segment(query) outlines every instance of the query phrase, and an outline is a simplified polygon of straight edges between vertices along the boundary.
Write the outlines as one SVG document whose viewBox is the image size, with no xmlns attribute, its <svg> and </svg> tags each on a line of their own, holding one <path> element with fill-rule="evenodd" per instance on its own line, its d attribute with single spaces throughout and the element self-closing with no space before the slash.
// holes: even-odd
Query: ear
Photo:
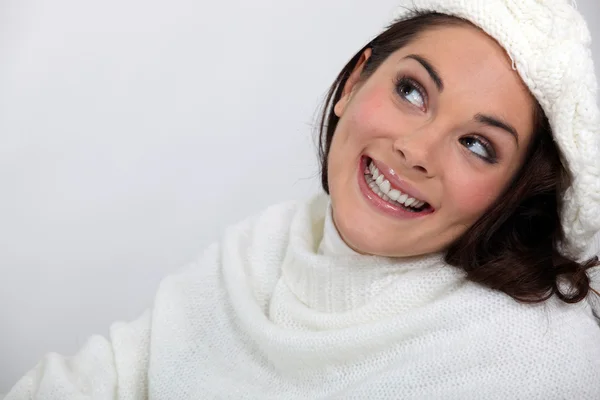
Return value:
<svg viewBox="0 0 600 400">
<path fill-rule="evenodd" d="M 334 106 L 334 112 L 336 116 L 341 117 L 343 113 L 353 94 L 358 87 L 357 85 L 360 81 L 360 77 L 365 65 L 367 61 L 371 56 L 372 52 L 371 48 L 367 48 L 362 54 L 353 71 L 350 76 L 345 83 L 341 98 L 339 100 Z"/>
</svg>

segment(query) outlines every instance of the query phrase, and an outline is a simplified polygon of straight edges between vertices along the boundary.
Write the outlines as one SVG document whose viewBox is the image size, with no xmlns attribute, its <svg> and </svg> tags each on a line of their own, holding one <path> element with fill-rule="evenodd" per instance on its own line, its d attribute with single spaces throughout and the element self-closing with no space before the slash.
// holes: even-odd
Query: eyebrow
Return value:
<svg viewBox="0 0 600 400">
<path fill-rule="evenodd" d="M 511 134 L 515 140 L 518 148 L 519 142 L 518 138 L 519 136 L 517 131 L 513 126 L 499 118 L 494 116 L 477 113 L 473 120 L 488 126 L 499 128 Z M 410 54 L 404 58 L 407 59 L 412 59 L 420 63 L 428 73 L 441 93 L 444 89 L 444 83 L 435 67 L 424 57 L 414 54 Z"/>
<path fill-rule="evenodd" d="M 474 118 L 474 120 L 485 125 L 493 127 L 499 128 L 511 134 L 516 142 L 518 148 L 519 142 L 518 138 L 519 136 L 517 130 L 513 126 L 502 120 L 496 117 L 482 114 L 478 113 Z"/>
<path fill-rule="evenodd" d="M 412 59 L 420 63 L 423 67 L 428 73 L 441 93 L 444 89 L 444 85 L 442 80 L 438 72 L 428 60 L 421 56 L 413 54 L 408 55 L 404 59 Z"/>
</svg>

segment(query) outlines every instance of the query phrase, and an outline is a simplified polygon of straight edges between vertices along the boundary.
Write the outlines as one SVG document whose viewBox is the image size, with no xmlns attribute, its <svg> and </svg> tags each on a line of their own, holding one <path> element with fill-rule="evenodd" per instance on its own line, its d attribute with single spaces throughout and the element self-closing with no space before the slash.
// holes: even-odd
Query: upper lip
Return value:
<svg viewBox="0 0 600 400">
<path fill-rule="evenodd" d="M 373 158 L 371 158 L 372 161 L 378 169 L 390 183 L 392 187 L 409 196 L 416 199 L 427 203 L 431 205 L 426 196 L 421 192 L 412 186 L 407 182 L 399 178 L 399 177 L 395 171 L 384 163 Z"/>
</svg>

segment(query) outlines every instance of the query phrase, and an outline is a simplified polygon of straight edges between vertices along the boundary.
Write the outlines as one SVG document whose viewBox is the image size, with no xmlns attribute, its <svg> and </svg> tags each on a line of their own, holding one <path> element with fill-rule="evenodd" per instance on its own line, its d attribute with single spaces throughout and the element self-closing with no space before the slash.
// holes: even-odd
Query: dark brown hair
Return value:
<svg viewBox="0 0 600 400">
<path fill-rule="evenodd" d="M 560 217 L 561 204 L 560 195 L 569 183 L 569 177 L 560 160 L 559 152 L 552 138 L 549 122 L 540 106 L 536 101 L 534 136 L 529 148 L 525 163 L 504 192 L 482 217 L 448 248 L 445 258 L 446 262 L 466 271 L 468 279 L 494 289 L 504 292 L 517 300 L 525 302 L 543 302 L 555 294 L 564 302 L 575 303 L 586 298 L 590 291 L 598 294 L 590 285 L 587 269 L 599 264 L 597 256 L 582 264 L 561 254 L 557 246 L 564 238 Z M 359 77 L 364 82 L 393 53 L 416 39 L 424 31 L 435 27 L 473 24 L 463 19 L 433 12 L 415 13 L 410 18 L 391 24 L 387 29 L 354 55 L 338 75 L 327 94 L 319 124 L 319 153 L 322 188 L 329 194 L 327 159 L 339 118 L 334 113 L 333 106 L 340 100 L 346 83 L 365 50 L 370 47 L 372 53 Z"/>
</svg>

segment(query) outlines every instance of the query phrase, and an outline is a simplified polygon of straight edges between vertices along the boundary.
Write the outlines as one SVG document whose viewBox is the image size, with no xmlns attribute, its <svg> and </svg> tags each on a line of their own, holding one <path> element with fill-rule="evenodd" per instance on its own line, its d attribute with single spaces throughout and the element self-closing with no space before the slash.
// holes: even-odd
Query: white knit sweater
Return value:
<svg viewBox="0 0 600 400">
<path fill-rule="evenodd" d="M 600 329 L 587 302 L 567 306 L 553 299 L 541 305 L 521 305 L 508 296 L 465 281 L 462 272 L 443 263 L 440 255 L 401 260 L 353 254 L 337 255 L 319 252 L 328 200 L 321 196 L 307 203 L 278 205 L 228 230 L 221 242 L 208 248 L 199 260 L 161 283 L 151 310 L 132 323 L 112 325 L 109 340 L 96 336 L 72 359 L 49 354 L 10 391 L 5 400 L 28 399 L 64 400 L 69 399 L 375 399 L 600 399 Z"/>
</svg>

